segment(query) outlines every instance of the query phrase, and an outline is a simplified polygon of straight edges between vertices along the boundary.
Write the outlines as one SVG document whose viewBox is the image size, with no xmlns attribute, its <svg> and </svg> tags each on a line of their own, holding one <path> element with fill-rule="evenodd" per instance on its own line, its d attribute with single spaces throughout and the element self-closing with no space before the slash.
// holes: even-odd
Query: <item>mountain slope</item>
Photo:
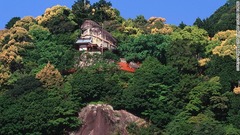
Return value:
<svg viewBox="0 0 240 135">
<path fill-rule="evenodd" d="M 205 29 L 209 34 L 210 38 L 211 37 L 215 36 L 213 35 L 220 31 L 230 30 L 234 30 L 236 27 L 236 9 L 235 0 L 233 1 L 229 1 L 224 5 L 219 8 L 208 18 L 202 20 L 199 18 L 198 17 L 194 23 L 194 25 L 196 25 L 201 28 Z"/>
</svg>

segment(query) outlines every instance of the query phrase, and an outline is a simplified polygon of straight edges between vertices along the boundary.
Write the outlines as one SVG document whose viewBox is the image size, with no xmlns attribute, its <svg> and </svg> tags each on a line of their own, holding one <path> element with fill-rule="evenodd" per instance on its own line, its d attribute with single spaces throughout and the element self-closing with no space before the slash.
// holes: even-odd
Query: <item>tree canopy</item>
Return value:
<svg viewBox="0 0 240 135">
<path fill-rule="evenodd" d="M 62 135 L 72 133 L 82 126 L 77 113 L 86 105 L 102 103 L 112 105 L 114 109 L 125 110 L 147 121 L 147 127 L 140 127 L 134 123 L 127 126 L 128 133 L 132 135 L 152 135 L 156 134 L 185 135 L 240 135 L 240 107 L 239 103 L 240 99 L 238 92 L 233 93 L 233 89 L 239 88 L 240 75 L 236 70 L 236 56 L 235 5 L 236 0 L 229 0 L 213 14 L 205 19 L 196 18 L 193 26 L 188 26 L 182 22 L 178 26 L 167 24 L 167 18 L 157 17 L 146 18 L 142 15 L 127 19 L 122 18 L 119 12 L 109 1 L 101 0 L 91 4 L 89 0 L 76 0 L 71 9 L 65 6 L 57 5 L 46 9 L 44 13 L 37 17 L 27 16 L 22 18 L 14 17 L 6 24 L 6 29 L 0 31 L 0 134 L 27 134 L 44 135 L 53 134 Z M 90 19 L 101 25 L 111 34 L 115 37 L 118 42 L 116 51 L 106 51 L 102 54 L 87 54 L 85 66 L 79 66 L 81 53 L 74 48 L 74 44 L 82 33 L 79 27 L 85 19 Z M 134 72 L 123 71 L 119 66 L 120 59 L 131 68 L 135 66 Z"/>
</svg>

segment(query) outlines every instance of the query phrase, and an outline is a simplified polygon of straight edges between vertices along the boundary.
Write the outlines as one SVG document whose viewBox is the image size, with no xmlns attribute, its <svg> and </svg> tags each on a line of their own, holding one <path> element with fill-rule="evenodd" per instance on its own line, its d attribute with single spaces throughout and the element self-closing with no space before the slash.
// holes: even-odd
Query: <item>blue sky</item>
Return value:
<svg viewBox="0 0 240 135">
<path fill-rule="evenodd" d="M 166 18 L 166 24 L 173 24 L 178 25 L 182 21 L 188 25 L 192 25 L 198 16 L 202 19 L 210 16 L 212 14 L 221 6 L 225 4 L 227 0 L 106 0 L 111 2 L 114 8 L 118 9 L 123 17 L 127 19 L 128 18 L 134 18 L 138 15 L 144 15 L 146 19 L 152 16 L 161 17 Z M 13 17 L 18 16 L 18 17 L 31 16 L 36 17 L 39 15 L 43 14 L 46 8 L 51 7 L 58 4 L 60 5 L 64 5 L 70 8 L 76 0 L 0 0 L 0 29 L 4 28 L 6 23 Z M 90 0 L 91 4 L 96 2 L 99 0 Z"/>
</svg>

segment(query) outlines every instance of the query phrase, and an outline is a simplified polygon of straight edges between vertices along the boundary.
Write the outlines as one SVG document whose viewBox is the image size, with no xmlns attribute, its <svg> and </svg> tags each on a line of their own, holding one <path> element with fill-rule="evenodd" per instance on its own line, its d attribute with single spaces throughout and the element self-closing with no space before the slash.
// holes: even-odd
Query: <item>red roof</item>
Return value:
<svg viewBox="0 0 240 135">
<path fill-rule="evenodd" d="M 135 68 L 131 68 L 128 63 L 124 62 L 119 62 L 118 64 L 120 68 L 120 70 L 123 70 L 129 72 L 133 72 L 131 73 L 135 72 L 136 69 Z"/>
</svg>

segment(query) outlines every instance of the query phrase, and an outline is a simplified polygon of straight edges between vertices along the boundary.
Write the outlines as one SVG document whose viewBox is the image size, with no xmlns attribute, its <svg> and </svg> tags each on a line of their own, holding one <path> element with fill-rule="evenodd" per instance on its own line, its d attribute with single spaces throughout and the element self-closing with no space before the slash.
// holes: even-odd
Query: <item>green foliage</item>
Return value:
<svg viewBox="0 0 240 135">
<path fill-rule="evenodd" d="M 113 8 L 111 2 L 101 0 L 91 5 L 89 0 L 76 0 L 71 10 L 64 6 L 55 6 L 47 9 L 43 15 L 36 18 L 31 17 L 13 18 L 7 24 L 8 29 L 0 31 L 0 134 L 68 134 L 81 126 L 81 122 L 77 117 L 77 111 L 86 104 L 93 103 L 103 103 L 112 105 L 116 109 L 125 109 L 150 122 L 147 127 L 138 127 L 134 124 L 130 124 L 127 128 L 130 134 L 135 135 L 174 134 L 193 135 L 223 135 L 239 135 L 240 121 L 239 95 L 235 95 L 231 92 L 240 79 L 238 74 L 235 70 L 235 55 L 234 51 L 235 39 L 235 31 L 221 31 L 229 29 L 235 29 L 235 0 L 229 0 L 210 17 L 203 20 L 197 18 L 193 26 L 186 26 L 182 21 L 178 27 L 166 24 L 164 18 L 152 17 L 147 21 L 141 14 L 134 19 L 123 19 L 118 10 Z M 75 67 L 78 71 L 70 75 L 61 76 L 60 72 L 74 67 L 79 57 L 79 52 L 73 49 L 72 45 L 81 33 L 77 26 L 87 19 L 91 19 L 103 24 L 104 28 L 111 33 L 118 41 L 120 55 L 109 51 L 101 55 L 96 54 L 88 56 L 86 67 Z M 116 65 L 120 57 L 124 57 L 129 61 L 143 62 L 135 73 L 122 72 Z M 56 69 L 50 66 L 44 68 L 49 61 Z M 42 83 L 35 79 L 36 73 Z M 213 38 L 209 39 L 208 35 L 212 36 L 216 34 Z M 207 59 L 204 64 L 200 61 Z"/>
<path fill-rule="evenodd" d="M 114 10 L 111 11 L 111 6 L 112 6 L 111 2 L 107 2 L 106 0 L 99 0 L 99 1 L 93 4 L 92 7 L 95 11 L 93 13 L 93 20 L 98 22 L 102 22 L 110 20 L 114 20 L 116 18 L 112 18 L 115 17 L 110 15 L 112 15 L 111 13 L 112 11 L 114 15 Z"/>
<path fill-rule="evenodd" d="M 204 25 L 202 20 L 198 17 L 193 24 L 194 25 L 198 26 L 199 28 L 203 28 L 203 24 Z"/>
<path fill-rule="evenodd" d="M 240 124 L 239 120 L 240 116 L 240 103 L 239 105 L 240 100 L 240 96 L 238 95 L 232 94 L 234 93 L 229 93 L 228 95 L 230 106 L 228 113 L 228 118 L 227 118 L 228 120 L 235 128 L 240 129 Z"/>
<path fill-rule="evenodd" d="M 167 134 L 176 135 L 182 134 L 183 135 L 203 135 L 201 134 L 208 135 L 224 135 L 225 133 L 223 126 L 219 122 L 208 116 L 204 114 L 198 114 L 200 115 L 190 117 L 186 117 L 178 118 L 170 123 L 167 128 Z"/>
<path fill-rule="evenodd" d="M 157 127 L 156 127 L 152 125 L 151 125 L 147 127 L 139 127 L 134 123 L 132 123 L 128 125 L 127 128 L 128 132 L 132 135 L 156 135 L 161 134 L 160 128 L 159 130 Z"/>
<path fill-rule="evenodd" d="M 125 108 L 126 101 L 127 100 L 123 98 L 123 92 L 128 89 L 132 82 L 133 76 L 134 76 L 133 74 L 128 72 L 121 71 L 116 73 L 112 76 L 112 79 L 116 81 L 117 83 L 116 87 L 117 85 L 119 89 L 118 93 L 117 91 L 114 96 L 108 97 L 112 99 L 110 101 L 109 103 L 116 109 L 120 109 Z"/>
<path fill-rule="evenodd" d="M 179 31 L 174 32 L 171 36 L 172 41 L 170 46 L 168 46 L 167 55 L 167 62 L 168 64 L 178 68 L 179 71 L 183 73 L 197 73 L 198 71 L 198 59 L 204 57 L 205 46 L 207 45 L 208 41 L 207 32 L 194 26 L 186 26 L 185 28 Z"/>
<path fill-rule="evenodd" d="M 108 64 L 103 61 L 98 63 L 97 63 L 87 69 L 80 70 L 73 75 L 73 77 L 70 82 L 72 86 L 74 98 L 75 96 L 77 101 L 79 97 L 81 99 L 86 103 L 92 101 L 100 101 L 98 100 L 104 101 L 108 101 L 108 98 L 113 97 L 118 93 L 119 89 L 119 87 L 116 80 L 112 79 L 111 76 L 115 73 L 116 69 L 115 65 Z"/>
<path fill-rule="evenodd" d="M 229 101 L 228 97 L 221 95 L 219 96 L 212 96 L 210 99 L 211 105 L 211 109 L 215 114 L 215 116 L 216 120 L 222 121 L 227 119 L 226 118 L 229 107 L 228 103 Z"/>
<path fill-rule="evenodd" d="M 224 127 L 226 128 L 225 129 L 226 133 L 224 134 L 229 135 L 239 135 L 240 133 L 240 129 L 233 127 L 233 125 L 228 125 Z"/>
<path fill-rule="evenodd" d="M 193 126 L 187 123 L 187 119 L 189 119 L 189 114 L 188 114 L 185 112 L 181 112 L 180 114 L 176 115 L 172 121 L 166 126 L 166 131 L 165 131 L 167 135 L 179 135 L 177 134 L 186 135 L 192 135 L 192 130 L 190 129 L 193 129 Z"/>
<path fill-rule="evenodd" d="M 102 25 L 104 29 L 111 33 L 115 31 L 115 32 L 120 30 L 122 27 L 122 21 L 124 20 L 110 20 L 108 21 L 104 21 Z M 118 40 L 117 37 L 116 40 Z"/>
<path fill-rule="evenodd" d="M 32 91 L 33 90 L 34 90 L 41 86 L 41 82 L 37 80 L 36 80 L 34 76 L 25 76 L 27 77 L 19 78 L 15 83 L 14 81 L 13 88 L 8 91 L 7 90 L 7 94 L 8 94 L 14 97 L 17 97 L 23 94 L 25 94 Z"/>
<path fill-rule="evenodd" d="M 182 29 L 184 29 L 187 25 L 182 21 L 179 25 L 178 27 Z"/>
<path fill-rule="evenodd" d="M 55 41 L 56 41 L 56 44 L 61 45 L 66 45 L 70 46 L 68 47 L 69 49 L 74 42 L 75 42 L 79 35 L 80 31 L 78 30 L 74 31 L 76 32 L 68 33 L 60 34 L 52 35 L 52 39 L 50 40 Z M 73 51 L 72 49 L 71 51 Z"/>
<path fill-rule="evenodd" d="M 57 16 L 54 18 L 46 24 L 46 27 L 49 28 L 49 29 L 52 33 L 57 34 L 67 32 L 73 32 L 76 28 L 76 24 L 73 23 L 66 19 L 65 21 L 59 20 L 60 16 Z"/>
<path fill-rule="evenodd" d="M 127 36 L 131 35 L 134 36 L 138 36 L 144 33 L 144 31 L 140 28 L 137 27 L 134 21 L 135 20 L 129 19 L 122 22 L 122 27 L 119 28 L 119 30 L 123 33 L 129 35 Z"/>
<path fill-rule="evenodd" d="M 74 63 L 73 58 L 75 54 L 75 51 L 71 46 L 63 44 L 57 44 L 60 43 L 68 43 L 70 42 L 69 37 L 67 40 L 66 38 L 73 35 L 68 34 L 64 35 L 66 40 L 63 40 L 64 38 L 59 39 L 54 36 L 51 36 L 49 32 L 45 29 L 34 29 L 30 30 L 30 32 L 31 36 L 32 35 L 35 40 L 34 41 L 34 45 L 26 51 L 25 55 L 26 55 L 24 60 L 25 64 L 29 64 L 32 63 L 31 65 L 35 63 L 37 63 L 34 65 L 42 65 L 47 63 L 50 62 L 54 65 L 60 70 L 71 68 L 72 68 Z M 63 35 L 59 36 L 62 37 Z M 61 61 L 58 60 L 62 59 L 61 60 Z"/>
<path fill-rule="evenodd" d="M 5 108 L 0 108 L 0 122 L 1 120 L 0 127 L 0 134 L 63 134 L 70 130 L 79 126 L 79 121 L 77 120 L 75 106 L 71 101 L 64 99 L 64 100 L 59 97 L 55 96 L 49 96 L 48 93 L 41 88 L 37 88 L 31 92 L 25 94 L 18 97 L 17 99 L 6 95 L 0 95 L 1 104 L 0 106 Z"/>
<path fill-rule="evenodd" d="M 68 60 L 73 59 L 74 54 L 74 50 L 70 49 L 69 50 L 69 46 L 63 45 L 59 45 L 53 42 L 46 41 L 42 41 L 37 43 L 36 42 L 36 47 L 32 50 L 28 50 L 26 58 L 26 62 L 29 61 L 37 63 L 39 65 L 41 65 L 46 63 L 49 61 L 54 65 L 56 65 L 56 68 L 61 69 L 59 70 L 66 69 L 69 67 L 72 67 L 74 61 L 70 61 Z M 61 59 L 61 61 L 58 60 Z"/>
<path fill-rule="evenodd" d="M 133 21 L 135 23 L 135 27 L 139 28 L 143 31 L 144 31 L 145 34 L 147 31 L 147 29 L 146 29 L 148 21 L 147 21 L 143 15 L 140 15 L 136 17 Z"/>
<path fill-rule="evenodd" d="M 144 116 L 158 126 L 162 127 L 169 122 L 172 116 L 176 111 L 174 108 L 174 104 L 171 99 L 173 95 L 171 91 L 172 87 L 174 87 L 175 83 L 178 83 L 178 75 L 177 70 L 171 67 L 165 66 L 160 64 L 160 63 L 157 59 L 152 57 L 148 57 L 142 64 L 140 69 L 137 70 L 133 77 L 132 83 L 130 85 L 127 89 L 123 91 L 123 97 L 125 101 L 125 108 L 139 115 Z"/>
<path fill-rule="evenodd" d="M 81 25 L 86 19 L 90 19 L 92 18 L 91 14 L 92 16 L 91 11 L 92 13 L 91 8 L 90 1 L 88 0 L 77 0 L 77 2 L 76 0 L 72 6 L 72 12 L 76 17 L 76 22 L 79 24 L 77 25 Z"/>
<path fill-rule="evenodd" d="M 125 42 L 121 44 L 118 48 L 123 56 L 125 57 L 127 61 L 140 61 L 140 62 L 147 58 L 149 56 L 155 57 L 163 63 L 165 64 L 166 62 L 166 49 L 169 45 L 169 37 L 164 35 L 160 35 L 156 34 L 157 35 L 141 35 L 137 37 L 129 37 Z"/>
<path fill-rule="evenodd" d="M 35 71 L 39 70 L 41 66 L 49 62 L 52 64 L 61 71 L 67 69 L 72 68 L 74 63 L 75 63 L 74 58 L 76 52 L 77 51 L 72 48 L 72 44 L 76 38 L 78 34 L 79 30 L 73 33 L 68 33 L 62 34 L 52 35 L 48 29 L 49 28 L 45 28 L 42 26 L 38 25 L 34 25 L 30 27 L 29 33 L 32 38 L 33 38 L 33 42 L 26 50 L 23 55 L 24 55 L 24 60 L 23 58 L 25 72 L 30 73 L 28 72 L 36 73 Z"/>
<path fill-rule="evenodd" d="M 37 21 L 35 20 L 36 19 L 31 16 L 27 16 L 18 21 L 14 24 L 14 27 L 20 27 L 26 29 L 28 31 L 30 27 L 37 24 Z"/>
<path fill-rule="evenodd" d="M 117 55 L 110 51 L 105 51 L 103 55 L 104 60 L 105 59 L 117 61 L 119 60 L 119 57 Z"/>
<path fill-rule="evenodd" d="M 227 4 L 229 4 L 231 6 L 235 4 L 237 3 L 235 2 L 239 0 L 227 0 Z"/>
<path fill-rule="evenodd" d="M 49 39 L 51 34 L 48 29 L 43 27 L 39 25 L 34 25 L 30 27 L 29 33 L 32 37 L 34 41 L 38 41 L 47 40 Z"/>
<path fill-rule="evenodd" d="M 147 21 L 143 15 L 140 15 L 138 16 L 133 20 L 137 27 L 144 27 L 147 23 Z"/>
<path fill-rule="evenodd" d="M 78 94 L 75 96 L 80 97 L 84 100 L 82 101 L 90 101 L 99 100 L 100 98 L 99 96 L 103 94 L 102 91 L 103 93 L 106 89 L 104 87 L 102 82 L 100 81 L 104 81 L 104 75 L 100 73 L 96 74 L 91 74 L 84 72 L 86 73 L 76 73 L 73 77 L 73 81 L 71 82 L 73 89 L 74 94 Z"/>
<path fill-rule="evenodd" d="M 116 30 L 112 32 L 111 33 L 115 39 L 116 39 L 119 44 L 123 43 L 124 42 L 125 42 L 128 37 L 128 34 L 122 32 L 118 30 Z"/>
<path fill-rule="evenodd" d="M 193 130 L 192 128 L 193 133 L 192 134 L 198 135 L 202 134 L 207 135 L 224 135 L 225 132 L 222 125 L 217 121 L 203 114 L 198 114 L 200 115 L 194 116 L 188 119 L 188 123 L 192 125 L 193 125 Z"/>
<path fill-rule="evenodd" d="M 239 72 L 236 71 L 235 66 L 235 60 L 233 59 L 229 56 L 219 56 L 213 55 L 210 62 L 207 65 L 207 67 L 206 74 L 210 76 L 218 76 L 220 77 L 220 81 L 223 88 L 221 92 L 222 93 L 224 93 L 228 91 L 232 91 L 232 88 L 235 86 L 237 86 L 237 83 L 240 78 L 239 77 Z"/>
<path fill-rule="evenodd" d="M 173 90 L 173 94 L 174 94 L 176 98 L 175 97 L 175 101 L 176 99 L 175 104 L 176 102 L 175 106 L 176 108 L 183 109 L 186 105 L 187 104 L 189 103 L 189 98 L 191 90 L 195 87 L 201 82 L 203 81 L 203 78 L 196 75 L 184 74 L 186 75 L 181 75 L 179 80 L 180 80 L 174 88 Z"/>
<path fill-rule="evenodd" d="M 191 90 L 189 97 L 190 100 L 186 107 L 186 110 L 194 115 L 196 115 L 201 112 L 202 112 L 208 108 L 205 107 L 209 107 L 206 105 L 209 105 L 211 99 L 210 98 L 214 96 L 218 96 L 220 93 L 221 88 L 222 88 L 220 83 L 219 81 L 219 77 L 214 77 L 210 79 L 199 83 L 198 85 Z"/>
<path fill-rule="evenodd" d="M 208 45 L 206 47 L 206 52 L 205 50 L 206 55 L 212 55 L 212 51 L 215 47 L 220 45 L 221 43 L 221 42 L 217 40 L 214 40 L 210 41 Z"/>
<path fill-rule="evenodd" d="M 53 118 L 55 119 L 49 120 L 50 129 L 51 128 L 52 128 L 51 130 L 57 133 L 64 134 L 66 134 L 67 131 L 72 131 L 76 129 L 81 125 L 81 120 L 80 122 L 78 118 L 77 120 L 77 111 L 76 111 L 78 107 L 73 101 L 69 100 L 64 100 L 63 102 L 59 102 L 61 103 L 56 107 L 54 108 L 53 112 L 55 117 Z M 61 131 L 59 131 L 59 129 L 64 129 Z M 59 100 L 61 100 L 60 98 Z"/>
<path fill-rule="evenodd" d="M 196 20 L 194 23 L 194 25 L 196 25 L 200 28 L 201 28 L 205 29 L 208 33 L 210 37 L 213 37 L 216 33 L 220 31 L 231 30 L 235 30 L 236 28 L 236 21 L 235 23 L 236 17 L 235 8 L 236 8 L 235 4 L 235 0 L 231 0 L 227 2 L 225 4 L 219 8 L 208 18 L 202 20 L 198 18 Z"/>
<path fill-rule="evenodd" d="M 11 18 L 9 22 L 5 25 L 5 28 L 8 29 L 12 28 L 17 21 L 21 19 L 20 17 L 15 17 Z"/>
<path fill-rule="evenodd" d="M 48 9 L 47 9 L 43 15 L 37 18 L 39 24 L 43 26 L 48 28 L 49 29 L 51 33 L 56 34 L 72 32 L 76 30 L 77 24 L 74 20 L 75 20 L 75 16 L 74 15 L 71 11 L 71 10 L 64 6 L 57 5 L 52 7 Z"/>
</svg>

